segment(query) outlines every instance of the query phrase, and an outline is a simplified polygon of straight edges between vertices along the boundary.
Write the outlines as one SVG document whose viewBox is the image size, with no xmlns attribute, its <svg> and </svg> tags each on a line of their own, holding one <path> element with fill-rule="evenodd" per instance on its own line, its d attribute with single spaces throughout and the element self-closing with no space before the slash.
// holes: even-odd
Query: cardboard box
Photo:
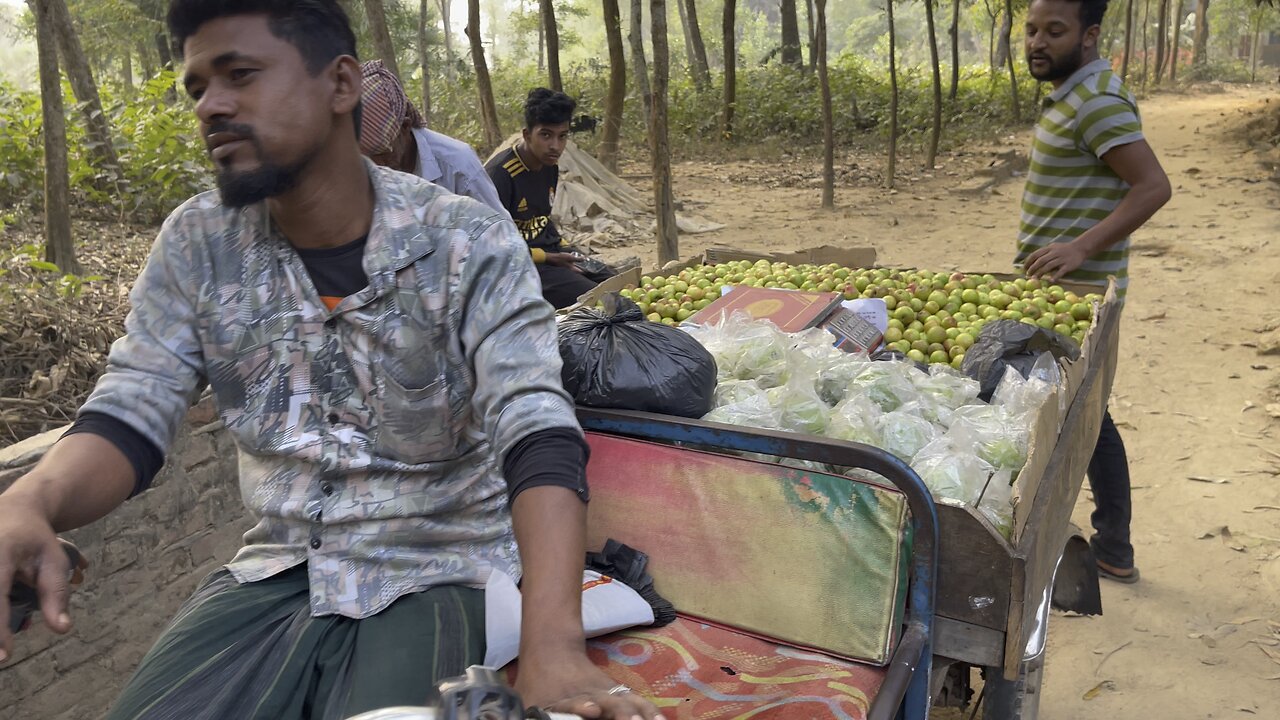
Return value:
<svg viewBox="0 0 1280 720">
<path fill-rule="evenodd" d="M 711 265 L 743 260 L 754 262 L 763 259 L 772 262 L 785 262 L 793 264 L 802 264 L 806 263 L 819 264 L 836 263 L 849 268 L 866 268 L 875 266 L 877 255 L 873 247 L 843 248 L 825 245 L 807 249 L 788 252 L 774 252 L 750 251 L 727 247 L 712 247 L 699 254 L 678 262 L 671 262 L 661 268 L 644 273 L 650 276 L 676 274 L 685 269 L 701 265 Z"/>
<path fill-rule="evenodd" d="M 557 315 L 563 315 L 581 307 L 592 307 L 604 295 L 621 290 L 630 285 L 638 286 L 642 277 L 639 268 L 632 268 L 602 282 L 595 287 L 578 297 L 577 302 L 570 306 L 557 310 Z"/>
<path fill-rule="evenodd" d="M 721 297 L 691 317 L 688 323 L 713 325 L 736 311 L 742 311 L 754 318 L 769 320 L 785 332 L 799 332 L 819 325 L 841 302 L 842 294 L 829 292 L 815 292 L 749 287 L 738 287 L 733 291 Z"/>
</svg>

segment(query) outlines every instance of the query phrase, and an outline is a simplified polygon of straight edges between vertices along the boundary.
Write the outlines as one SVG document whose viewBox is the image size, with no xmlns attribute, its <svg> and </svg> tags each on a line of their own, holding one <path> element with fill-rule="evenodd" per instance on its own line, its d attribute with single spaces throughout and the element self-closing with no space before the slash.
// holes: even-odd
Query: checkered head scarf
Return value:
<svg viewBox="0 0 1280 720">
<path fill-rule="evenodd" d="M 362 63 L 362 83 L 360 148 L 363 153 L 370 156 L 388 153 L 393 149 L 395 140 L 406 120 L 414 127 L 421 127 L 423 123 L 419 114 L 407 98 L 399 81 L 384 65 L 381 60 L 372 60 Z"/>
</svg>

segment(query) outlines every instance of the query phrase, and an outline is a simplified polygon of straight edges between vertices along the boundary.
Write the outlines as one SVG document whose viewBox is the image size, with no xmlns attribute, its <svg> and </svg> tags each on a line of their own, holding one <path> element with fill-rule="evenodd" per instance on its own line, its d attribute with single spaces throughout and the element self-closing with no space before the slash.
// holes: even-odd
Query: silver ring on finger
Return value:
<svg viewBox="0 0 1280 720">
<path fill-rule="evenodd" d="M 628 686 L 624 684 L 620 684 L 613 687 L 607 691 L 607 694 L 613 696 L 632 693 L 632 689 Z"/>
</svg>

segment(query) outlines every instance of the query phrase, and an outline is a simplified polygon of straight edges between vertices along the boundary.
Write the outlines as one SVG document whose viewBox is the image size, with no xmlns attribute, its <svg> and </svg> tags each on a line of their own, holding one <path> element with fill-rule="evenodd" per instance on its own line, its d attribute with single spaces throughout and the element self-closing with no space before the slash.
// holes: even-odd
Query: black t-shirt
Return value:
<svg viewBox="0 0 1280 720">
<path fill-rule="evenodd" d="M 342 299 L 363 289 L 369 283 L 362 264 L 364 250 L 367 242 L 367 236 L 363 236 L 355 241 L 333 248 L 296 250 L 316 289 L 328 309 L 332 311 Z"/>
<path fill-rule="evenodd" d="M 558 184 L 559 166 L 545 165 L 537 171 L 530 170 L 521 159 L 515 148 L 511 147 L 496 155 L 486 165 L 486 170 L 497 190 L 499 199 L 510 214 L 520 232 L 530 247 L 546 250 L 558 250 L 565 244 L 550 217 Z"/>
</svg>

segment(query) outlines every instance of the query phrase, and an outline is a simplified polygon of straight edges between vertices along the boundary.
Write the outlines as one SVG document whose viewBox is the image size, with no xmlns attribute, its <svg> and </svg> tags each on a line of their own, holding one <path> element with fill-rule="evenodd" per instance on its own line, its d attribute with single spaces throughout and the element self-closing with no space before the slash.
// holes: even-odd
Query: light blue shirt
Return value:
<svg viewBox="0 0 1280 720">
<path fill-rule="evenodd" d="M 413 132 L 417 145 L 418 164 L 416 172 L 418 176 L 455 194 L 470 197 L 481 202 L 509 218 L 509 214 L 500 201 L 495 187 L 485 171 L 474 150 L 467 144 L 443 134 L 424 128 L 414 128 Z"/>
</svg>

